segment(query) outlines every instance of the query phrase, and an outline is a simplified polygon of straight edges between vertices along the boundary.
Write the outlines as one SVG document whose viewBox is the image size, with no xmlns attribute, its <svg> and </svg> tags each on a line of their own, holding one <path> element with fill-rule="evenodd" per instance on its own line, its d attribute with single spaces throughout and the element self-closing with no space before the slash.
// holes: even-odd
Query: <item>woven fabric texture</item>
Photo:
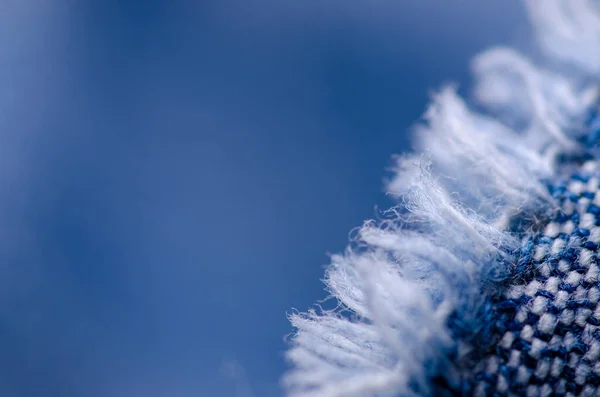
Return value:
<svg viewBox="0 0 600 397">
<path fill-rule="evenodd" d="M 488 347 L 474 351 L 469 355 L 468 364 L 459 363 L 464 381 L 459 389 L 450 389 L 452 394 L 483 396 L 600 396 L 600 271 L 598 261 L 598 252 L 600 245 L 600 163 L 594 159 L 589 159 L 581 164 L 565 163 L 567 169 L 575 169 L 568 177 L 549 184 L 548 189 L 561 208 L 546 219 L 539 220 L 541 231 L 523 231 L 522 247 L 514 265 L 514 273 L 507 281 L 502 292 L 491 301 L 490 328 L 480 343 Z M 589 142 L 593 150 L 600 128 L 596 118 L 590 125 Z"/>
<path fill-rule="evenodd" d="M 433 96 L 431 104 L 413 133 L 414 151 L 398 157 L 385 190 L 397 200 L 394 206 L 355 230 L 345 251 L 332 257 L 324 278 L 330 306 L 317 305 L 306 312 L 292 312 L 289 317 L 294 329 L 286 356 L 291 366 L 281 381 L 289 397 L 508 396 L 600 396 L 600 141 L 600 84 L 600 3 L 596 0 L 524 0 L 542 57 L 524 55 L 509 47 L 494 47 L 476 56 L 471 65 L 475 80 L 470 101 L 462 100 L 453 86 L 445 87 Z"/>
</svg>

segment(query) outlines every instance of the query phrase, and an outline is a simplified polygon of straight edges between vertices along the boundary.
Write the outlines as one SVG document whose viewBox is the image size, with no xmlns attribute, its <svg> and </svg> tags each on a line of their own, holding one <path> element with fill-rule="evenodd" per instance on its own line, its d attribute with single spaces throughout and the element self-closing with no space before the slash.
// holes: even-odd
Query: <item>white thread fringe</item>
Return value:
<svg viewBox="0 0 600 397">
<path fill-rule="evenodd" d="M 578 67 L 577 79 L 541 68 L 509 48 L 494 48 L 476 57 L 472 64 L 477 81 L 475 96 L 496 118 L 474 112 L 458 97 L 452 88 L 445 88 L 436 96 L 425 116 L 426 123 L 416 129 L 416 152 L 426 156 L 405 156 L 398 159 L 396 176 L 388 183 L 388 191 L 400 197 L 400 205 L 388 210 L 386 220 L 365 222 L 344 254 L 333 256 L 325 278 L 326 289 L 338 303 L 337 309 L 293 313 L 289 318 L 296 331 L 286 356 L 293 366 L 282 380 L 290 397 L 348 397 L 412 395 L 429 393 L 427 377 L 436 365 L 444 365 L 444 352 L 455 344 L 446 325 L 450 312 L 458 313 L 465 325 L 478 320 L 473 316 L 482 302 L 482 284 L 507 271 L 497 258 L 511 259 L 511 253 L 520 244 L 506 231 L 509 215 L 553 207 L 553 203 L 540 179 L 552 176 L 556 171 L 557 154 L 582 151 L 575 139 L 586 112 L 596 99 L 596 89 L 580 90 L 581 78 L 600 72 L 600 4 L 587 0 L 527 0 L 526 5 L 541 47 L 552 61 Z"/>
</svg>

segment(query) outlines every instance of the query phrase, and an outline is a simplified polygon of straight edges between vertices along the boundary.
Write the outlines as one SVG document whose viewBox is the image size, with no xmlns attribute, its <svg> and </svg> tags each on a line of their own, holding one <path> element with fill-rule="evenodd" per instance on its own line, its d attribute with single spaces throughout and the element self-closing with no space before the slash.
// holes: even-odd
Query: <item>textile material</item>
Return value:
<svg viewBox="0 0 600 397">
<path fill-rule="evenodd" d="M 513 275 L 507 280 L 504 292 L 493 298 L 490 332 L 486 335 L 488 347 L 473 352 L 468 365 L 463 364 L 462 373 L 465 378 L 459 389 L 445 389 L 453 394 L 484 396 L 504 395 L 541 396 L 561 395 L 574 396 L 600 396 L 600 271 L 598 263 L 598 252 L 600 244 L 600 165 L 597 160 L 590 160 L 578 165 L 570 177 L 556 181 L 547 188 L 560 206 L 538 233 L 525 232 Z M 596 119 L 591 125 L 589 137 L 595 136 L 600 130 L 595 127 L 600 119 Z M 438 392 L 443 393 L 443 386 Z"/>
<path fill-rule="evenodd" d="M 395 173 L 387 185 L 387 191 L 398 200 L 394 207 L 354 231 L 345 253 L 332 256 L 324 281 L 335 307 L 327 310 L 317 306 L 306 313 L 295 312 L 288 316 L 295 329 L 286 357 L 292 365 L 282 380 L 289 397 L 319 397 L 468 396 L 600 396 L 600 291 L 598 254 L 600 243 L 600 120 L 598 116 L 600 63 L 600 2 L 588 0 L 525 1 L 539 47 L 548 60 L 534 62 L 510 48 L 492 48 L 473 59 L 475 105 L 462 100 L 450 86 L 436 94 L 422 121 L 414 130 L 415 153 L 396 158 Z"/>
</svg>

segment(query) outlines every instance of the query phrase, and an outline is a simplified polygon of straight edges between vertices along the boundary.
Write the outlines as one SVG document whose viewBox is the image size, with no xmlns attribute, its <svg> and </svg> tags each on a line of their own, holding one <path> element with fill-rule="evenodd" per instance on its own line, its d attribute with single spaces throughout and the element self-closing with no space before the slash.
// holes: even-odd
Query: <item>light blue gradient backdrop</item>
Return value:
<svg viewBox="0 0 600 397">
<path fill-rule="evenodd" d="M 277 383 L 283 369 L 284 335 L 291 331 L 284 314 L 292 308 L 303 310 L 325 296 L 320 281 L 328 253 L 343 250 L 349 230 L 375 214 L 374 205 L 390 205 L 382 192 L 382 180 L 391 155 L 408 149 L 407 129 L 423 112 L 429 94 L 446 81 L 469 82 L 468 59 L 491 44 L 513 43 L 524 30 L 525 18 L 519 2 L 439 1 L 321 1 L 285 2 L 276 0 L 70 2 L 7 1 L 0 17 L 0 162 L 2 238 L 0 242 L 0 392 L 3 396 L 170 397 L 212 396 L 267 397 L 282 395 Z"/>
</svg>

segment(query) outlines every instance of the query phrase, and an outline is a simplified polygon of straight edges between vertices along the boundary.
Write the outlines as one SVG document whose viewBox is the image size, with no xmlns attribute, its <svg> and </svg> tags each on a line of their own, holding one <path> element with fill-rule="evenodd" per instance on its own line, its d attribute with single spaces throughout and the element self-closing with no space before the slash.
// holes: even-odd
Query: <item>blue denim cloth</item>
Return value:
<svg viewBox="0 0 600 397">
<path fill-rule="evenodd" d="M 464 343 L 472 346 L 472 352 L 460 361 L 454 362 L 462 379 L 458 384 L 450 385 L 442 373 L 431 380 L 439 386 L 435 394 L 490 396 L 549 396 L 554 395 L 595 396 L 600 394 L 600 273 L 598 261 L 600 243 L 600 164 L 592 154 L 565 162 L 562 166 L 574 170 L 567 176 L 548 185 L 549 192 L 559 204 L 559 209 L 534 227 L 525 228 L 520 224 L 522 245 L 512 266 L 513 271 L 500 290 L 489 300 L 487 321 L 490 326 Z M 587 139 L 591 154 L 596 151 L 600 129 L 600 117 L 595 116 L 589 121 Z M 449 327 L 455 328 L 452 316 Z M 456 338 L 462 337 L 457 331 Z"/>
<path fill-rule="evenodd" d="M 324 280 L 335 306 L 289 315 L 295 330 L 286 357 L 293 366 L 283 379 L 289 397 L 497 396 L 600 396 L 600 289 L 597 251 L 600 245 L 600 133 L 597 80 L 600 73 L 600 4 L 587 0 L 548 0 L 543 3 L 525 0 L 541 49 L 551 61 L 546 64 L 532 61 L 511 48 L 493 48 L 476 57 L 471 65 L 476 78 L 473 106 L 460 99 L 453 88 L 446 88 L 434 97 L 421 125 L 415 128 L 415 154 L 397 158 L 395 173 L 386 188 L 398 201 L 397 205 L 356 229 L 344 254 L 334 255 Z"/>
</svg>

